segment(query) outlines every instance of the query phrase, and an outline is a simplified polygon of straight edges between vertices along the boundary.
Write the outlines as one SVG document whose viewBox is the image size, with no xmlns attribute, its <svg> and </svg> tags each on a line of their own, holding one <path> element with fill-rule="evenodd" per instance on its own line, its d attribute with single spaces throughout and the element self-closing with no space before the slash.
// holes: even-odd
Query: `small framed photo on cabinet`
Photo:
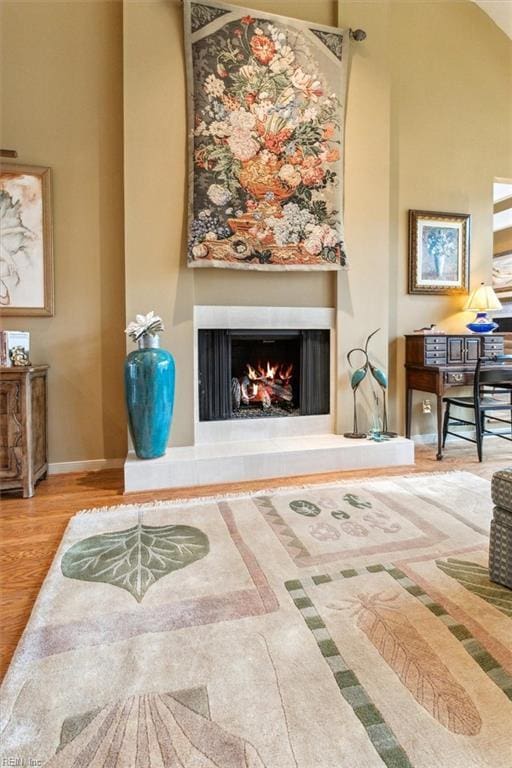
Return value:
<svg viewBox="0 0 512 768">
<path fill-rule="evenodd" d="M 464 294 L 469 291 L 470 223 L 470 214 L 449 213 L 409 210 L 409 294 L 430 294 L 437 295 Z"/>
</svg>

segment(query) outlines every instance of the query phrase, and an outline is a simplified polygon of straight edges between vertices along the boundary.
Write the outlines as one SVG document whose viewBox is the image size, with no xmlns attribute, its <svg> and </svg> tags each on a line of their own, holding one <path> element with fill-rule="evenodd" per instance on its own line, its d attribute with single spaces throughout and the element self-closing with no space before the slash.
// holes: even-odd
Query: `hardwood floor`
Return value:
<svg viewBox="0 0 512 768">
<path fill-rule="evenodd" d="M 491 437 L 485 444 L 485 459 L 482 465 L 478 463 L 474 446 L 455 442 L 450 444 L 447 454 L 442 462 L 435 461 L 435 452 L 432 446 L 417 447 L 415 466 L 370 471 L 366 470 L 295 477 L 253 482 L 131 494 L 124 494 L 122 470 L 115 470 L 51 476 L 39 484 L 36 495 L 31 499 L 22 499 L 14 495 L 4 494 L 0 507 L 0 571 L 1 575 L 0 596 L 0 678 L 4 675 L 30 613 L 42 583 L 54 556 L 69 519 L 78 511 L 83 509 L 159 499 L 191 498 L 230 492 L 245 492 L 269 487 L 292 486 L 297 484 L 331 482 L 335 480 L 463 469 L 489 479 L 495 470 L 512 464 L 511 444 Z"/>
</svg>

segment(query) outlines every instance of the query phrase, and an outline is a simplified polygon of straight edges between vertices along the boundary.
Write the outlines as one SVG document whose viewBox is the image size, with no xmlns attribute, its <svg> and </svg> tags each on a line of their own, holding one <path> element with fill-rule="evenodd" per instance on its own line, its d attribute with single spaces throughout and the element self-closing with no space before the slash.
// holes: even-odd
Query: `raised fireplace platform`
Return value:
<svg viewBox="0 0 512 768">
<path fill-rule="evenodd" d="M 361 469 L 369 469 L 414 464 L 414 443 L 402 436 L 380 444 L 369 440 L 351 440 L 338 435 L 327 434 L 267 439 L 251 442 L 231 442 L 169 448 L 164 456 L 154 460 L 138 460 L 134 453 L 130 452 L 125 463 L 125 491 L 129 492 L 206 485 L 272 478 Z"/>
</svg>

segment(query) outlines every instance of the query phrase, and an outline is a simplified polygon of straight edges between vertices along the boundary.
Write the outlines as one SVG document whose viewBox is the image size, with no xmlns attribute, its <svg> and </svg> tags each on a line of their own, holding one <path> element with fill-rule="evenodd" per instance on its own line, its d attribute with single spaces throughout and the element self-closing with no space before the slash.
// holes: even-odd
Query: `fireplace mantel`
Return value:
<svg viewBox="0 0 512 768">
<path fill-rule="evenodd" d="M 335 308 L 315 307 L 287 307 L 243 306 L 196 305 L 194 309 L 194 325 L 196 329 L 213 329 L 218 328 L 243 329 L 247 327 L 297 329 L 307 327 L 313 329 L 335 329 L 336 321 L 336 312 Z"/>
</svg>

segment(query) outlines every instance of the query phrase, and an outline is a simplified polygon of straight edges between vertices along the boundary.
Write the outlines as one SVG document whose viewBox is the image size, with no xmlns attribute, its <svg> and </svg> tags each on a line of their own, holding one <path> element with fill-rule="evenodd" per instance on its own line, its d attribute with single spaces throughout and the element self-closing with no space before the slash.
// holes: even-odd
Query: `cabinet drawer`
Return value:
<svg viewBox="0 0 512 768">
<path fill-rule="evenodd" d="M 440 365 L 446 363 L 446 350 L 434 351 L 427 350 L 425 354 L 425 365 Z"/>
<path fill-rule="evenodd" d="M 473 384 L 473 376 L 471 373 L 467 373 L 459 371 L 452 372 L 444 372 L 444 380 L 445 384 L 450 385 L 456 385 L 465 386 Z"/>
<path fill-rule="evenodd" d="M 483 339 L 483 349 L 486 350 L 490 348 L 495 349 L 497 348 L 502 349 L 504 348 L 504 337 L 488 337 Z"/>
<path fill-rule="evenodd" d="M 446 338 L 440 337 L 425 337 L 425 345 L 427 348 L 436 347 L 441 347 L 446 348 Z"/>
</svg>

